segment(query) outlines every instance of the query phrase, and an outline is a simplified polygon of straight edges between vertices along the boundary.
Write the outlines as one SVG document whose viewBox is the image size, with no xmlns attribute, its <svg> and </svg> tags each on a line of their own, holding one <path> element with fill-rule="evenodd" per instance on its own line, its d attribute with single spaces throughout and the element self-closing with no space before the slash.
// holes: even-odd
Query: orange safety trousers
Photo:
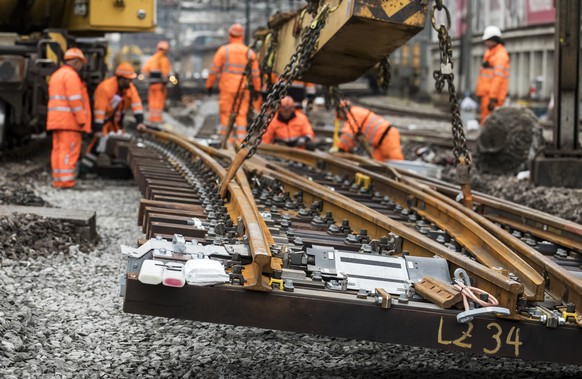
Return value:
<svg viewBox="0 0 582 379">
<path fill-rule="evenodd" d="M 242 142 L 246 136 L 247 116 L 249 105 L 250 91 L 244 90 L 240 106 L 239 111 L 235 119 L 233 130 L 229 140 L 231 143 L 235 138 L 237 142 Z M 220 120 L 219 133 L 222 137 L 226 134 L 230 116 L 236 96 L 236 92 L 228 92 L 223 90 L 218 95 Z"/>
<path fill-rule="evenodd" d="M 149 121 L 153 123 L 161 123 L 166 98 L 167 94 L 167 88 L 164 84 L 160 83 L 149 84 L 148 100 L 149 114 Z"/>
<path fill-rule="evenodd" d="M 51 162 L 53 185 L 56 188 L 69 188 L 75 186 L 76 172 L 76 165 L 80 155 L 81 149 L 82 137 L 81 132 L 64 130 L 55 130 L 53 133 L 52 143 Z"/>
</svg>

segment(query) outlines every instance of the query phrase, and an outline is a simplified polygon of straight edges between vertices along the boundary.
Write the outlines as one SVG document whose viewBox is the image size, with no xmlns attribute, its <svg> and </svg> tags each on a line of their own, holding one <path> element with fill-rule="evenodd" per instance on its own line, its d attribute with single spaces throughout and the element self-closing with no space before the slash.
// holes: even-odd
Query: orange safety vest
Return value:
<svg viewBox="0 0 582 379">
<path fill-rule="evenodd" d="M 110 77 L 101 82 L 96 89 L 94 96 L 94 121 L 97 126 L 102 126 L 110 124 L 112 128 L 103 132 L 116 131 L 122 128 L 120 124 L 122 117 L 127 110 L 131 109 L 134 115 L 143 114 L 143 105 L 136 88 L 132 82 L 122 95 L 118 95 L 118 82 L 117 77 Z"/>
<path fill-rule="evenodd" d="M 78 73 L 70 66 L 64 64 L 51 75 L 49 82 L 49 94 L 47 124 L 47 130 L 65 130 L 90 133 L 91 129 L 91 110 L 89 96 L 85 85 L 82 81 Z"/>
<path fill-rule="evenodd" d="M 389 122 L 380 116 L 369 110 L 358 106 L 351 106 L 350 112 L 347 112 L 347 119 L 342 128 L 340 138 L 338 144 L 338 148 L 344 151 L 351 151 L 356 145 L 357 134 L 362 134 L 365 140 L 373 149 L 373 155 L 374 159 L 379 160 L 391 159 L 398 160 L 404 159 L 400 146 L 400 135 L 396 128 L 392 127 Z"/>
<path fill-rule="evenodd" d="M 260 92 L 261 86 L 260 73 L 257 58 L 255 52 L 249 49 L 242 41 L 242 37 L 232 37 L 231 35 L 229 44 L 219 47 L 214 57 L 210 72 L 206 82 L 206 88 L 211 88 L 219 75 L 218 87 L 220 92 L 225 92 L 236 93 L 241 82 L 241 78 L 249 59 L 252 59 L 251 70 L 251 77 L 253 86 L 256 92 Z M 242 86 L 246 85 L 243 80 Z"/>
<path fill-rule="evenodd" d="M 279 142 L 284 144 L 291 145 L 301 137 L 305 137 L 311 140 L 314 140 L 314 133 L 311 124 L 305 115 L 301 112 L 295 112 L 295 115 L 291 119 L 284 121 L 279 118 L 279 113 L 278 111 L 269 126 L 266 133 L 262 136 L 262 143 L 268 143 Z"/>
<path fill-rule="evenodd" d="M 500 43 L 485 52 L 477 83 L 476 91 L 476 95 L 480 97 L 485 97 L 491 99 L 497 99 L 497 104 L 503 104 L 506 98 L 509 79 L 510 59 L 506 48 Z"/>
<path fill-rule="evenodd" d="M 171 63 L 163 51 L 158 51 L 148 59 L 142 68 L 142 73 L 147 77 L 150 84 L 165 83 L 169 74 L 171 70 Z"/>
</svg>

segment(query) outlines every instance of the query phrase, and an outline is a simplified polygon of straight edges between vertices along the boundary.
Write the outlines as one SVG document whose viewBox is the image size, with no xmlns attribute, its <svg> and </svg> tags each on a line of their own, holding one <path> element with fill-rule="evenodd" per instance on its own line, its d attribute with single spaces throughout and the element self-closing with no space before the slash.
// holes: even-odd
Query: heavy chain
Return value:
<svg viewBox="0 0 582 379">
<path fill-rule="evenodd" d="M 269 33 L 265 39 L 265 43 L 269 43 L 268 44 L 267 50 L 262 60 L 260 65 L 260 69 L 262 74 L 264 83 L 266 83 L 266 91 L 270 93 L 273 87 L 272 76 L 273 65 L 275 57 L 275 53 L 278 46 L 277 32 L 273 30 Z"/>
<path fill-rule="evenodd" d="M 451 19 L 449 11 L 443 4 L 441 0 L 435 0 L 435 4 L 432 10 L 432 24 L 433 28 L 438 34 L 441 61 L 440 70 L 433 71 L 433 76 L 436 81 L 435 86 L 438 93 L 441 93 L 446 83 L 448 84 L 449 100 L 451 111 L 451 116 L 453 140 L 453 151 L 457 164 L 463 161 L 465 165 L 471 166 L 471 159 L 467 145 L 460 112 L 459 104 L 454 83 L 454 78 L 452 56 L 452 45 L 451 38 L 448 31 L 451 25 Z M 435 11 L 445 11 L 446 19 L 446 26 L 442 24 L 436 27 Z"/>
<path fill-rule="evenodd" d="M 391 81 L 391 67 L 389 57 L 387 56 L 380 61 L 378 68 L 377 82 L 378 86 L 382 88 L 385 91 L 387 91 L 390 85 Z"/>
<path fill-rule="evenodd" d="M 293 81 L 301 76 L 303 72 L 309 68 L 312 54 L 316 48 L 321 30 L 324 26 L 329 12 L 329 7 L 326 3 L 322 8 L 311 24 L 303 30 L 300 42 L 290 60 L 274 85 L 266 100 L 263 104 L 259 113 L 250 126 L 247 131 L 247 135 L 241 145 L 241 149 L 250 145 L 248 157 L 253 156 L 256 150 L 280 106 L 282 98 L 286 96 L 287 92 Z"/>
<path fill-rule="evenodd" d="M 461 190 L 460 198 L 465 206 L 470 209 L 473 209 L 473 197 L 471 189 L 471 158 L 468 150 L 457 97 L 454 82 L 452 55 L 452 45 L 451 38 L 448 32 L 451 25 L 451 19 L 449 11 L 443 4 L 441 0 L 435 0 L 435 5 L 432 10 L 432 15 L 431 19 L 433 28 L 437 31 L 438 35 L 441 59 L 441 65 L 440 70 L 433 71 L 433 76 L 436 81 L 435 86 L 436 90 L 440 93 L 444 87 L 445 81 L 448 85 L 452 127 L 453 141 L 453 151 L 456 162 L 456 180 L 460 184 Z M 436 26 L 435 11 L 445 11 L 446 21 L 446 26 L 442 24 L 438 27 Z"/>
</svg>

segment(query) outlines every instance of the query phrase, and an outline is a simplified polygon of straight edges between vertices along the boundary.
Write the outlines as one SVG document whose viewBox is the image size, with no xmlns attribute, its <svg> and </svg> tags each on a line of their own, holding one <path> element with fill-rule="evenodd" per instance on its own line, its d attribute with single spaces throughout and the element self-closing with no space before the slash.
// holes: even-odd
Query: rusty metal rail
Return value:
<svg viewBox="0 0 582 379">
<path fill-rule="evenodd" d="M 556 298 L 582 306 L 582 281 L 523 241 L 494 223 L 500 221 L 499 217 L 490 220 L 479 213 L 467 210 L 452 199 L 459 192 L 449 192 L 450 197 L 444 196 L 423 183 L 403 172 L 399 173 L 387 166 L 365 158 L 357 158 L 360 164 L 355 166 L 348 161 L 340 158 L 342 153 L 333 157 L 325 153 L 316 153 L 272 145 L 261 146 L 262 153 L 299 162 L 335 175 L 339 173 L 344 176 L 349 173 L 354 177 L 357 173 L 369 176 L 374 186 L 375 196 L 387 196 L 404 207 L 409 207 L 454 236 L 457 241 L 474 254 L 479 261 L 494 269 L 509 270 L 526 285 L 526 295 L 532 300 L 543 300 L 544 289 L 548 291 Z M 544 220 L 558 230 L 557 226 L 562 225 L 561 230 L 566 234 L 580 228 L 580 226 L 524 207 L 510 207 L 507 202 L 496 203 L 496 199 L 488 197 L 488 207 L 495 205 L 510 214 L 513 218 Z M 581 244 L 570 240 L 566 246 L 577 245 L 579 249 Z M 515 223 L 507 224 L 499 223 L 508 227 L 514 227 Z M 548 235 L 541 230 L 534 235 Z M 547 240 L 541 240 L 540 244 L 547 245 Z M 384 174 L 377 173 L 381 167 Z M 490 254 L 483 254 L 486 249 Z M 515 213 L 509 213 L 515 208 Z M 495 261 L 492 256 L 498 257 Z"/>
<path fill-rule="evenodd" d="M 175 248 L 186 250 L 176 233 L 202 250 L 223 252 L 211 259 L 222 261 L 231 282 L 210 287 L 152 285 L 139 281 L 140 268 L 145 259 L 168 262 L 195 259 L 187 254 L 161 252 L 155 248 L 144 255 L 130 256 L 125 284 L 124 308 L 126 312 L 244 325 L 474 352 L 491 355 L 580 364 L 578 354 L 547 347 L 554 343 L 576 343 L 580 335 L 578 310 L 582 306 L 580 281 L 482 214 L 468 211 L 430 184 L 376 164 L 287 148 L 263 147 L 229 181 L 222 180 L 236 153 L 231 150 L 218 150 L 171 132 L 149 132 L 144 140 L 125 146 L 127 158 L 143 196 L 138 217 L 146 238 L 139 242 L 143 247 L 150 241 L 174 240 Z M 483 299 L 497 298 L 498 306 L 483 306 L 464 311 L 449 307 L 460 302 L 461 293 L 447 287 L 452 278 L 489 293 Z M 223 190 L 226 201 L 218 194 Z"/>
</svg>

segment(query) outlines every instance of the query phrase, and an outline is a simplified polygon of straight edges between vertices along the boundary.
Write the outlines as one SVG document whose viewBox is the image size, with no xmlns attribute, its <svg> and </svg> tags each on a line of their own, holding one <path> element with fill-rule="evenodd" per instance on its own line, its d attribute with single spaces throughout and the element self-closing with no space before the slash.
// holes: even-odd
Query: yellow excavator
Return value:
<svg viewBox="0 0 582 379">
<path fill-rule="evenodd" d="M 67 48 L 77 47 L 83 50 L 88 59 L 88 63 L 81 74 L 91 94 L 106 74 L 107 42 L 102 38 L 106 32 L 149 32 L 154 30 L 156 19 L 156 0 L 0 0 L 0 149 L 12 147 L 45 129 L 48 97 L 48 77 L 61 65 L 63 55 Z"/>
</svg>

